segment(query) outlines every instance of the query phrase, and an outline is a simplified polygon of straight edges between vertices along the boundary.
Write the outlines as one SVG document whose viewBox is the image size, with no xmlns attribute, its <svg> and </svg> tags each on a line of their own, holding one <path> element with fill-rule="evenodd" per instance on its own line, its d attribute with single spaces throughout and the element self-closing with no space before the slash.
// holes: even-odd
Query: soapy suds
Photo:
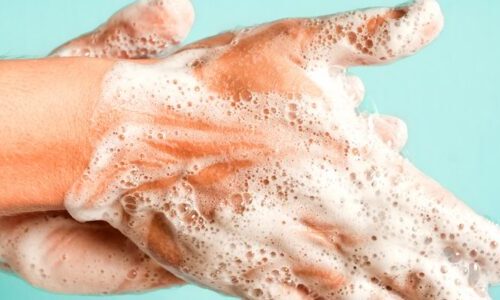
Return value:
<svg viewBox="0 0 500 300">
<path fill-rule="evenodd" d="M 65 203 L 73 216 L 83 221 L 105 220 L 128 236 L 143 250 L 179 277 L 231 294 L 250 299 L 469 299 L 487 298 L 487 283 L 499 283 L 499 228 L 476 215 L 442 188 L 419 172 L 397 152 L 406 142 L 406 128 L 403 122 L 390 117 L 359 115 L 354 110 L 364 96 L 363 86 L 357 78 L 346 74 L 343 67 L 352 65 L 385 62 L 410 54 L 432 39 L 440 27 L 441 14 L 434 1 L 420 1 L 411 8 L 358 12 L 310 21 L 300 20 L 227 34 L 215 42 L 200 43 L 159 63 L 147 66 L 121 62 L 109 75 L 95 126 L 105 121 L 108 112 L 119 112 L 116 128 L 101 140 L 89 170 L 68 196 Z M 19 263 L 18 272 L 26 276 L 46 276 L 44 282 L 50 283 L 52 262 L 42 260 L 34 249 L 41 249 L 44 232 L 21 233 L 21 225 L 7 245 L 20 250 L 19 257 L 8 259 Z M 141 277 L 134 267 L 124 260 L 121 253 L 113 265 L 121 270 L 119 279 L 113 278 L 107 262 L 102 282 L 88 284 L 89 292 L 114 292 L 116 283 Z M 310 33 L 315 33 L 314 47 L 304 54 L 293 47 L 289 38 L 303 40 L 306 47 Z M 92 279 L 102 262 L 98 260 L 86 270 L 78 270 L 75 280 L 86 274 Z M 62 215 L 49 222 L 66 229 L 76 225 Z M 305 72 L 293 74 L 295 82 L 282 74 L 298 66 Z M 122 247 L 130 255 L 141 255 L 132 245 Z M 38 273 L 30 273 L 26 256 L 30 256 Z M 270 65 L 265 64 L 276 52 L 283 54 Z M 65 281 L 48 289 L 70 288 Z M 256 37 L 263 35 L 270 40 L 262 45 Z M 320 22 L 322 30 L 316 35 Z"/>
<path fill-rule="evenodd" d="M 142 252 L 130 241 L 124 238 L 118 231 L 103 223 L 95 223 L 81 224 L 76 222 L 65 213 L 29 214 L 0 218 L 0 257 L 8 262 L 8 270 L 15 272 L 24 279 L 36 286 L 52 291 L 67 293 L 90 294 L 106 294 L 142 291 L 170 285 L 181 282 Z"/>
<path fill-rule="evenodd" d="M 33 285 L 53 292 L 83 294 L 110 294 L 136 292 L 168 287 L 183 282 L 161 267 L 120 233 L 104 223 L 80 224 L 62 212 L 42 212 L 0 218 L 0 269 L 17 274 Z M 66 44 L 53 51 L 51 56 L 64 57 L 73 56 L 134 58 L 155 57 L 164 53 L 186 36 L 193 21 L 193 9 L 189 0 L 169 0 L 163 1 L 149 0 L 136 2 L 118 13 L 96 30 Z"/>
<path fill-rule="evenodd" d="M 161 55 L 164 50 L 173 45 L 179 44 L 189 32 L 194 19 L 194 10 L 189 0 L 139 0 L 111 17 L 107 22 L 97 29 L 54 50 L 50 56 L 57 57 L 68 57 L 75 56 L 129 58 L 146 58 Z"/>
<path fill-rule="evenodd" d="M 122 117 L 111 132 L 101 139 L 89 169 L 68 195 L 66 205 L 71 214 L 80 221 L 105 220 L 118 229 L 176 276 L 230 294 L 252 299 L 466 299 L 487 298 L 487 284 L 499 282 L 498 227 L 474 213 L 436 183 L 424 176 L 398 153 L 406 138 L 405 125 L 397 119 L 357 115 L 355 108 L 363 94 L 361 84 L 343 71 L 346 66 L 387 62 L 412 53 L 430 41 L 440 30 L 443 18 L 435 1 L 419 1 L 412 6 L 391 10 L 371 10 L 312 20 L 291 20 L 225 35 L 218 39 L 199 43 L 158 63 L 146 66 L 120 62 L 108 76 L 96 124 L 101 124 L 109 112 L 118 112 Z M 292 66 L 302 69 L 291 82 L 286 76 Z M 304 42 L 299 49 L 291 48 L 291 42 Z M 274 53 L 273 62 L 265 61 Z"/>
</svg>

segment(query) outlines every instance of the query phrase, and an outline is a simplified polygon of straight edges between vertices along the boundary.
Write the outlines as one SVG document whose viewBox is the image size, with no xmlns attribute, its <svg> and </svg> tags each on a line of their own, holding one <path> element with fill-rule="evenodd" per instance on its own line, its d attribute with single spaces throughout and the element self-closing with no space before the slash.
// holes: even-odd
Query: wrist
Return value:
<svg viewBox="0 0 500 300">
<path fill-rule="evenodd" d="M 53 59 L 14 61 L 5 61 L 0 63 L 0 103 L 3 108 L 0 112 L 0 157 L 0 214 L 7 214 L 37 210 L 63 209 L 64 194 L 73 182 L 82 174 L 88 163 L 92 152 L 90 120 L 96 103 L 100 96 L 102 80 L 106 72 L 112 65 L 114 61 L 73 58 L 71 59 Z"/>
</svg>

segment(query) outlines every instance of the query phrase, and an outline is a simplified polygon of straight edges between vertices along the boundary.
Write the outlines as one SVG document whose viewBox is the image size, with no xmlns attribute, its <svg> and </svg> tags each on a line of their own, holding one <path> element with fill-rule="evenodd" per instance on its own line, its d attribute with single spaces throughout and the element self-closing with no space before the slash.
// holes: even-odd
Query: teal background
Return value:
<svg viewBox="0 0 500 300">
<path fill-rule="evenodd" d="M 410 139 L 404 153 L 419 167 L 451 190 L 479 213 L 498 223 L 500 222 L 500 191 L 499 187 L 500 155 L 500 73 L 500 0 L 441 0 L 441 4 L 446 18 L 445 28 L 440 38 L 428 48 L 413 57 L 389 66 L 362 68 L 357 68 L 351 71 L 362 77 L 368 93 L 362 109 L 400 116 L 409 126 Z M 119 8 L 133 1 L 125 0 L 0 0 L 0 56 L 15 57 L 32 57 L 43 56 L 56 46 L 84 32 L 91 30 Z M 284 17 L 301 16 L 313 16 L 364 7 L 394 5 L 400 1 L 373 0 L 193 0 L 198 18 L 188 42 L 236 27 L 251 25 Z M 0 299 L 75 299 L 99 299 L 94 297 L 55 295 L 35 289 L 14 276 L 0 273 Z M 190 299 L 205 300 L 230 299 L 191 285 L 147 294 L 140 297 L 133 295 L 103 297 L 119 300 L 134 299 Z M 492 289 L 493 298 L 500 300 L 500 288 Z"/>
</svg>

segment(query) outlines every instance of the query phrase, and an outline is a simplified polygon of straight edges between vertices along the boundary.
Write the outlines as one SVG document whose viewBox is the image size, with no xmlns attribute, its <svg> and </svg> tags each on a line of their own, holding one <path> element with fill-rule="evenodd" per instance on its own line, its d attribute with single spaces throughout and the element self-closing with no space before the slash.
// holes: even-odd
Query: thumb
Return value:
<svg viewBox="0 0 500 300">
<path fill-rule="evenodd" d="M 188 34 L 194 21 L 194 10 L 190 0 L 139 0 L 116 13 L 105 23 L 92 32 L 83 35 L 59 47 L 52 52 L 50 56 L 61 57 L 77 56 L 98 57 L 133 58 L 147 58 L 157 56 L 171 47 L 180 43 Z"/>
<path fill-rule="evenodd" d="M 51 212 L 43 214 L 29 214 L 0 218 L 0 261 L 3 261 L 3 267 L 14 272 L 35 286 L 56 292 L 88 294 L 119 293 L 142 291 L 182 284 L 182 281 L 164 269 L 142 252 L 119 232 L 108 225 L 103 223 L 90 223 L 82 224 L 77 222 L 63 212 Z"/>
</svg>

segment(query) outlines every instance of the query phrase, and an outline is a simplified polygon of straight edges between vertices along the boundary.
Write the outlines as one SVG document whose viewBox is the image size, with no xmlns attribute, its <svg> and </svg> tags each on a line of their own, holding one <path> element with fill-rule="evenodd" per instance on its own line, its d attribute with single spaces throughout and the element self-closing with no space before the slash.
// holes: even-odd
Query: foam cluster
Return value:
<svg viewBox="0 0 500 300">
<path fill-rule="evenodd" d="M 72 216 L 81 221 L 105 221 L 118 229 L 162 266 L 180 278 L 229 294 L 252 299 L 486 299 L 488 283 L 500 282 L 500 230 L 496 225 L 477 215 L 442 187 L 418 171 L 399 152 L 406 139 L 405 124 L 396 119 L 358 114 L 356 108 L 363 96 L 364 88 L 358 79 L 347 74 L 343 66 L 371 62 L 384 62 L 410 54 L 428 43 L 438 32 L 442 21 L 439 8 L 434 1 L 419 1 L 415 5 L 394 10 L 370 10 L 305 21 L 283 21 L 252 29 L 244 29 L 189 48 L 154 64 L 118 63 L 106 77 L 103 95 L 94 117 L 96 128 L 111 123 L 111 129 L 96 140 L 96 150 L 88 169 L 67 195 L 65 203 Z M 308 42 L 291 50 L 290 40 Z"/>
<path fill-rule="evenodd" d="M 94 57 L 139 58 L 155 57 L 159 55 L 170 46 L 179 44 L 189 32 L 194 19 L 194 11 L 190 0 L 140 0 L 115 14 L 104 24 L 95 30 L 54 50 L 50 56 L 65 57 L 77 56 Z"/>
</svg>

